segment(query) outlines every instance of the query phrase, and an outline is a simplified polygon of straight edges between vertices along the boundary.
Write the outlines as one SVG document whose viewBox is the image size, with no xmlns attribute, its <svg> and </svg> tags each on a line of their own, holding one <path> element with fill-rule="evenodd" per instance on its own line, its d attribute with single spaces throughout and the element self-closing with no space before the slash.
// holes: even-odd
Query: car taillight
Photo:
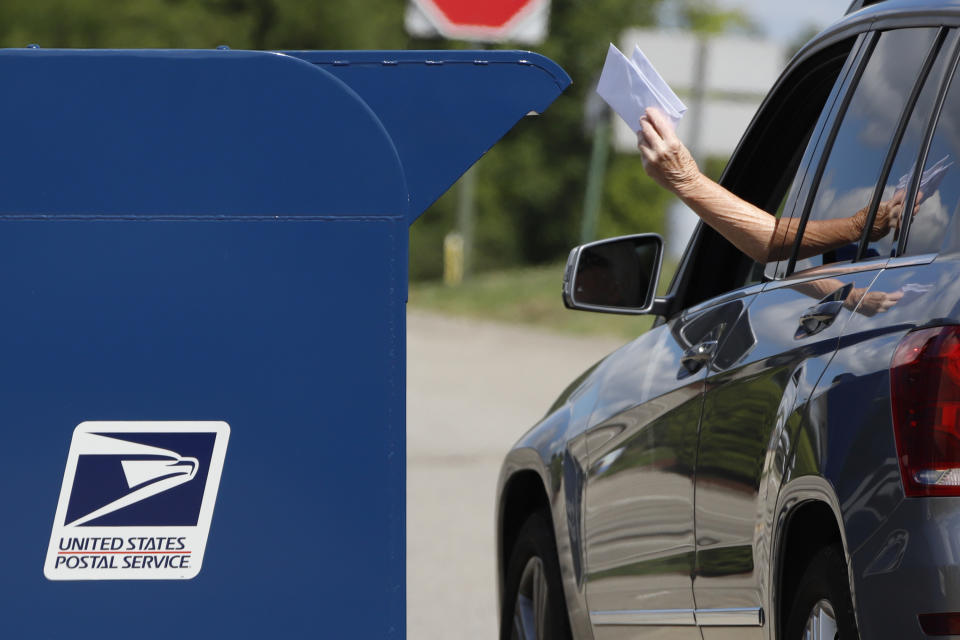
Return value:
<svg viewBox="0 0 960 640">
<path fill-rule="evenodd" d="M 960 326 L 941 326 L 914 331 L 907 334 L 897 347 L 891 365 L 891 400 L 897 449 L 904 489 L 907 496 L 960 496 Z"/>
<path fill-rule="evenodd" d="M 925 634 L 937 636 L 952 635 L 960 634 L 960 613 L 937 613 L 935 614 L 918 614 L 918 619 L 922 630 Z"/>
</svg>

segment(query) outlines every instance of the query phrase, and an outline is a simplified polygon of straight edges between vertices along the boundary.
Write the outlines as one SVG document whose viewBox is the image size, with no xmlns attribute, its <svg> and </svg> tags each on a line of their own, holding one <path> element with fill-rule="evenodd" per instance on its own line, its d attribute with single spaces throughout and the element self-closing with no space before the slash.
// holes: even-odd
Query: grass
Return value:
<svg viewBox="0 0 960 640">
<path fill-rule="evenodd" d="M 410 283 L 409 304 L 411 308 L 512 323 L 535 325 L 553 330 L 577 334 L 612 335 L 625 338 L 633 338 L 649 329 L 653 321 L 653 316 L 629 316 L 587 312 L 565 309 L 561 297 L 563 264 L 524 268 L 475 275 L 456 288 L 435 282 Z M 665 264 L 661 280 L 668 280 L 673 271 Z"/>
</svg>

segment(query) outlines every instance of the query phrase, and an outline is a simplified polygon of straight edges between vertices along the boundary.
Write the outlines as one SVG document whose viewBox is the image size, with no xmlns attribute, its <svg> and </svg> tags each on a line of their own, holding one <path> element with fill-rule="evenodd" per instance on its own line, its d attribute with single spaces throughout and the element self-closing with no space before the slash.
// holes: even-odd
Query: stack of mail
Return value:
<svg viewBox="0 0 960 640">
<path fill-rule="evenodd" d="M 935 193 L 943 179 L 947 171 L 953 164 L 948 154 L 922 173 L 918 190 L 919 196 L 916 204 L 920 204 L 934 193 Z M 908 186 L 913 176 L 913 170 L 900 178 L 895 191 L 905 190 Z"/>
<path fill-rule="evenodd" d="M 597 92 L 635 133 L 640 130 L 640 119 L 647 107 L 657 107 L 675 125 L 680 121 L 687 108 L 671 89 L 644 55 L 638 46 L 634 49 L 632 59 L 628 59 L 611 43 L 597 88 Z"/>
</svg>

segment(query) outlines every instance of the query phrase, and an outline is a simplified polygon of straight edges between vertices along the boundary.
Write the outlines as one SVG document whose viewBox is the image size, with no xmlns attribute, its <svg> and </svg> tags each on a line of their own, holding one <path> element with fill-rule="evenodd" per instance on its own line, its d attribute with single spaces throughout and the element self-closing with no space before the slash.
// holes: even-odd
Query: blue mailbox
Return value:
<svg viewBox="0 0 960 640">
<path fill-rule="evenodd" d="M 6 552 L 0 590 L 0 638 L 403 637 L 405 626 L 405 320 L 409 224 L 524 115 L 545 110 L 571 81 L 557 65 L 533 53 L 506 51 L 409 52 L 85 51 L 10 49 L 0 51 L 0 436 L 0 539 Z"/>
</svg>

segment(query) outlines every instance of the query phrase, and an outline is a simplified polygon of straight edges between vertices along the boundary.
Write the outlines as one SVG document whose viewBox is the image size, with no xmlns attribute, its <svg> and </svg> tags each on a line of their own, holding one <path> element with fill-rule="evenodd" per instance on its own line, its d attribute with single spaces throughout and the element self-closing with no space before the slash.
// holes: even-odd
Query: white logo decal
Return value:
<svg viewBox="0 0 960 640">
<path fill-rule="evenodd" d="M 83 422 L 74 431 L 44 569 L 49 580 L 156 579 L 188 579 L 197 576 L 201 567 L 230 430 L 226 422 Z"/>
</svg>

